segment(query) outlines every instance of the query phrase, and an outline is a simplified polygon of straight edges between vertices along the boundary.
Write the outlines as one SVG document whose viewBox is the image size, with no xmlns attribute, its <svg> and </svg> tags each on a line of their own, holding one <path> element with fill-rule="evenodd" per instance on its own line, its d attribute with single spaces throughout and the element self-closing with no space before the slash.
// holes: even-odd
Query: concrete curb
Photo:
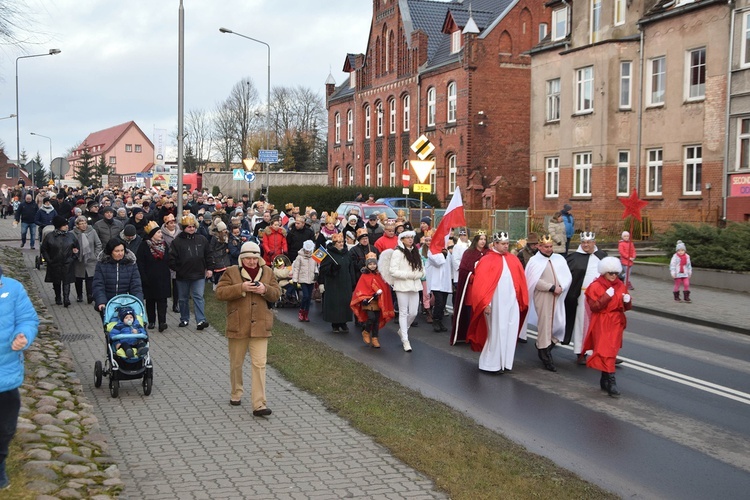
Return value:
<svg viewBox="0 0 750 500">
<path fill-rule="evenodd" d="M 719 329 L 750 336 L 750 328 L 743 328 L 731 325 L 720 323 L 714 320 L 710 321 L 694 317 L 690 317 L 662 310 L 634 305 L 631 310 L 638 312 L 688 323 Z"/>
</svg>

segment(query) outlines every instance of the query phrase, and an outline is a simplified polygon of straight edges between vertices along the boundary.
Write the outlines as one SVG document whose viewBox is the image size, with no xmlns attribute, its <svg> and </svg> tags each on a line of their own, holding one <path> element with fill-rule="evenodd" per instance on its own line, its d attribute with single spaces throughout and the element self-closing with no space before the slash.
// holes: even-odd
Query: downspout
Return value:
<svg viewBox="0 0 750 500">
<path fill-rule="evenodd" d="M 639 64 L 639 78 L 638 101 L 637 130 L 637 145 L 636 168 L 636 190 L 640 189 L 640 178 L 642 162 L 642 137 L 643 107 L 643 93 L 644 71 L 645 60 L 644 57 L 644 34 L 643 27 L 639 25 L 640 35 Z"/>
<path fill-rule="evenodd" d="M 722 196 L 722 220 L 726 221 L 727 213 L 728 180 L 729 172 L 729 132 L 730 126 L 731 94 L 732 68 L 733 63 L 735 27 L 737 9 L 732 9 L 731 24 L 729 38 L 729 53 L 727 71 L 727 98 L 725 120 L 725 140 L 723 169 Z M 732 4 L 734 0 L 729 0 L 728 4 Z M 741 11 L 749 10 L 747 7 Z"/>
</svg>

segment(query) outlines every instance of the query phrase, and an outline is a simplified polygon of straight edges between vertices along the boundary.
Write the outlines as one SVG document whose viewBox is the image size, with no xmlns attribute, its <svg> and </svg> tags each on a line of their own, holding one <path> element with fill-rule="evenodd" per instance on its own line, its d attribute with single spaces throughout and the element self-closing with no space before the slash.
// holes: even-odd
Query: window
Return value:
<svg viewBox="0 0 750 500">
<path fill-rule="evenodd" d="M 353 139 L 353 111 L 348 109 L 347 114 L 347 141 L 352 143 Z"/>
<path fill-rule="evenodd" d="M 666 77 L 666 61 L 664 56 L 649 60 L 648 70 L 649 74 L 647 81 L 647 86 L 648 104 L 653 106 L 656 105 L 663 105 L 665 99 Z"/>
<path fill-rule="evenodd" d="M 113 165 L 116 164 L 116 157 L 114 156 L 110 156 L 109 159 L 109 163 Z"/>
<path fill-rule="evenodd" d="M 337 187 L 342 187 L 342 175 L 341 168 L 336 168 L 335 173 L 336 171 L 336 183 Z"/>
<path fill-rule="evenodd" d="M 142 151 L 142 146 L 140 144 L 136 144 L 135 147 L 135 153 L 141 153 Z"/>
<path fill-rule="evenodd" d="M 448 186 L 448 193 L 451 194 L 455 192 L 457 181 L 457 174 L 456 155 L 450 155 L 448 158 L 448 175 L 449 179 Z"/>
<path fill-rule="evenodd" d="M 741 49 L 741 64 L 743 67 L 750 66 L 750 12 L 746 12 L 743 16 L 742 40 Z"/>
<path fill-rule="evenodd" d="M 560 78 L 546 81 L 546 90 L 547 94 L 546 101 L 546 119 L 548 122 L 555 121 L 559 121 L 560 117 Z"/>
<path fill-rule="evenodd" d="M 450 123 L 456 123 L 456 107 L 457 101 L 456 86 L 456 82 L 450 82 L 447 88 L 447 121 Z"/>
<path fill-rule="evenodd" d="M 547 23 L 540 23 L 538 28 L 539 30 L 539 36 L 538 41 L 541 42 L 547 35 L 548 31 L 548 27 Z"/>
<path fill-rule="evenodd" d="M 17 166 L 8 166 L 8 168 L 6 172 L 6 178 L 10 179 L 14 179 L 19 177 L 19 167 Z"/>
<path fill-rule="evenodd" d="M 396 134 L 396 103 L 394 98 L 389 101 L 389 134 Z"/>
<path fill-rule="evenodd" d="M 593 77 L 594 69 L 592 65 L 587 67 L 576 70 L 576 113 L 588 113 L 593 111 Z"/>
<path fill-rule="evenodd" d="M 365 164 L 365 180 L 364 184 L 367 186 L 370 186 L 371 180 L 371 168 L 369 164 Z"/>
<path fill-rule="evenodd" d="M 347 169 L 348 173 L 348 185 L 351 186 L 355 185 L 354 167 L 350 165 L 349 165 Z"/>
<path fill-rule="evenodd" d="M 614 17 L 614 25 L 617 26 L 621 25 L 625 23 L 626 4 L 626 0 L 615 0 Z"/>
<path fill-rule="evenodd" d="M 461 47 L 461 30 L 455 30 L 451 35 L 451 53 L 456 53 L 460 51 Z"/>
<path fill-rule="evenodd" d="M 434 87 L 430 87 L 427 92 L 427 126 L 435 126 L 436 118 L 436 92 Z"/>
<path fill-rule="evenodd" d="M 647 195 L 662 195 L 662 149 L 657 149 L 647 150 Z"/>
<path fill-rule="evenodd" d="M 706 47 L 688 51 L 686 66 L 687 71 L 686 80 L 686 96 L 688 100 L 704 99 L 705 95 L 706 67 Z"/>
<path fill-rule="evenodd" d="M 340 113 L 336 113 L 334 118 L 335 128 L 335 141 L 333 141 L 337 144 L 340 144 L 340 130 L 341 132 Z"/>
<path fill-rule="evenodd" d="M 591 0 L 591 11 L 590 34 L 590 43 L 594 43 L 600 40 L 600 36 L 601 20 L 602 0 Z"/>
<path fill-rule="evenodd" d="M 545 197 L 558 197 L 559 193 L 559 157 L 550 157 L 545 159 Z"/>
<path fill-rule="evenodd" d="M 391 162 L 389 166 L 389 186 L 392 187 L 396 187 L 396 164 L 395 162 Z"/>
<path fill-rule="evenodd" d="M 750 169 L 750 118 L 740 118 L 738 125 L 738 150 L 737 155 L 736 170 L 743 170 Z"/>
<path fill-rule="evenodd" d="M 430 173 L 430 179 L 431 193 L 434 194 L 436 193 L 436 170 L 437 169 L 433 168 Z M 430 159 L 434 161 L 434 158 L 430 158 Z"/>
<path fill-rule="evenodd" d="M 591 196 L 591 190 L 592 154 L 590 151 L 585 153 L 577 153 L 574 157 L 574 196 Z"/>
<path fill-rule="evenodd" d="M 378 137 L 383 137 L 383 108 L 382 103 L 376 103 L 376 133 Z"/>
<path fill-rule="evenodd" d="M 620 96 L 619 105 L 620 109 L 631 109 L 631 100 L 632 78 L 632 61 L 622 61 L 620 64 Z"/>
<path fill-rule="evenodd" d="M 378 163 L 376 166 L 376 184 L 378 187 L 382 187 L 383 183 L 383 168 L 382 163 Z"/>
<path fill-rule="evenodd" d="M 560 40 L 567 36 L 567 30 L 568 10 L 567 5 L 566 7 L 553 11 L 552 16 L 552 35 L 551 37 L 553 41 Z"/>
<path fill-rule="evenodd" d="M 125 152 L 132 152 L 133 149 L 132 144 L 125 144 Z"/>
<path fill-rule="evenodd" d="M 365 139 L 369 139 L 371 135 L 371 109 L 369 105 L 365 107 Z"/>
<path fill-rule="evenodd" d="M 701 194 L 702 170 L 702 146 L 687 146 L 684 150 L 684 181 L 683 192 L 687 195 Z"/>
<path fill-rule="evenodd" d="M 629 184 L 630 180 L 629 176 L 630 160 L 630 151 L 618 151 L 617 178 L 617 196 L 625 196 L 629 195 Z"/>
<path fill-rule="evenodd" d="M 407 95 L 403 97 L 403 131 L 409 131 L 410 129 L 410 97 L 411 96 Z"/>
</svg>

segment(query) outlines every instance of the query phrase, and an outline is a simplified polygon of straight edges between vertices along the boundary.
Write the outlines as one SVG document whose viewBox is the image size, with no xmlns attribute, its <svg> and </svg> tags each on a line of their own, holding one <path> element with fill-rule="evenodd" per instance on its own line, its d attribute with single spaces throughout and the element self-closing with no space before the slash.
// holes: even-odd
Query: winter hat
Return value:
<svg viewBox="0 0 750 500">
<path fill-rule="evenodd" d="M 539 241 L 536 233 L 530 233 L 527 237 L 527 244 L 538 244 Z"/>
<path fill-rule="evenodd" d="M 101 214 L 105 214 L 109 212 L 113 213 L 115 212 L 114 208 L 110 206 L 107 206 L 101 209 Z"/>
<path fill-rule="evenodd" d="M 370 214 L 368 218 L 369 220 L 374 221 L 378 220 L 378 214 L 374 212 Z"/>
<path fill-rule="evenodd" d="M 251 241 L 247 241 L 242 245 L 240 254 L 238 259 L 238 263 L 242 266 L 242 258 L 248 258 L 253 257 L 260 258 L 261 256 L 260 248 L 257 243 Z"/>
<path fill-rule="evenodd" d="M 312 253 L 315 247 L 314 241 L 310 240 L 306 240 L 303 244 L 302 248 L 304 252 L 308 253 Z"/>
<path fill-rule="evenodd" d="M 143 212 L 142 208 L 137 207 L 133 207 L 131 213 L 132 217 L 135 218 L 135 215 Z"/>
<path fill-rule="evenodd" d="M 373 252 L 369 252 L 365 257 L 366 261 L 365 262 L 366 266 L 373 262 L 377 264 L 378 260 L 377 255 Z"/>
<path fill-rule="evenodd" d="M 135 313 L 133 308 L 131 307 L 124 307 L 118 310 L 118 316 L 120 320 L 120 321 L 124 321 L 124 319 L 127 315 L 131 315 L 135 320 Z"/>
<path fill-rule="evenodd" d="M 132 237 L 136 236 L 136 227 L 131 224 L 126 224 L 123 231 L 124 236 L 128 237 Z"/>
<path fill-rule="evenodd" d="M 46 195 L 43 199 L 43 205 L 44 203 L 48 203 L 50 202 L 50 198 L 47 196 Z"/>
<path fill-rule="evenodd" d="M 359 218 L 356 215 L 352 214 L 353 215 L 349 215 L 348 220 L 349 221 L 355 221 Z"/>
<path fill-rule="evenodd" d="M 421 218 L 420 223 L 425 223 L 429 225 L 431 225 L 431 218 L 428 216 L 424 216 L 426 217 Z"/>
<path fill-rule="evenodd" d="M 403 231 L 403 232 L 399 234 L 399 241 L 407 237 L 412 237 L 412 238 L 416 236 L 416 233 L 413 231 Z"/>
<path fill-rule="evenodd" d="M 686 245 L 680 240 L 678 240 L 676 244 L 676 251 L 681 250 L 685 250 L 686 252 Z"/>
<path fill-rule="evenodd" d="M 630 235 L 631 234 L 627 231 L 623 231 L 621 235 L 621 236 L 624 240 L 625 237 L 629 237 Z"/>
<path fill-rule="evenodd" d="M 160 226 L 154 221 L 150 221 L 144 228 L 146 239 L 151 239 L 155 233 L 159 230 L 160 230 Z"/>
<path fill-rule="evenodd" d="M 98 207 L 99 205 L 99 203 L 94 200 L 90 200 L 87 204 L 87 209 L 91 210 L 90 209 L 95 206 Z"/>
<path fill-rule="evenodd" d="M 227 231 L 227 227 L 226 224 L 222 221 L 218 221 L 216 225 L 215 226 L 217 232 Z"/>
<path fill-rule="evenodd" d="M 597 271 L 602 275 L 609 272 L 614 272 L 620 274 L 622 271 L 622 266 L 619 259 L 614 257 L 605 257 L 599 261 Z"/>
<path fill-rule="evenodd" d="M 53 219 L 52 224 L 53 222 L 54 228 L 59 230 L 60 229 L 64 226 L 68 226 L 68 220 L 65 218 L 58 215 L 56 215 Z"/>
<path fill-rule="evenodd" d="M 564 213 L 565 212 L 570 212 L 568 211 L 572 210 L 572 206 L 568 204 L 565 204 L 563 208 Z"/>
</svg>

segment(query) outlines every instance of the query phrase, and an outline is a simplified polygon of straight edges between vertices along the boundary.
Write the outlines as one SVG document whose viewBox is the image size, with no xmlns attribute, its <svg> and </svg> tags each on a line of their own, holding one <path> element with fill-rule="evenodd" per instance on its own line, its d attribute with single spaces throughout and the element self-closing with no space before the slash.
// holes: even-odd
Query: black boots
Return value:
<svg viewBox="0 0 750 500">
<path fill-rule="evenodd" d="M 609 396 L 615 398 L 619 398 L 620 394 L 616 384 L 615 374 L 613 373 L 602 372 L 600 380 L 600 386 L 602 390 L 606 390 Z"/>
<path fill-rule="evenodd" d="M 443 325 L 442 320 L 443 319 L 437 320 L 439 319 L 433 319 L 432 323 L 433 325 L 433 330 L 436 332 L 443 332 L 447 331 L 447 328 Z"/>
<path fill-rule="evenodd" d="M 684 301 L 684 302 L 689 303 L 691 303 L 690 294 L 692 292 L 688 291 L 683 291 Z"/>
<path fill-rule="evenodd" d="M 550 344 L 547 348 L 543 349 L 537 348 L 539 357 L 543 364 L 545 369 L 553 372 L 557 371 L 555 366 L 554 366 L 552 357 L 551 352 L 555 344 Z"/>
<path fill-rule="evenodd" d="M 679 291 L 675 291 L 674 293 L 673 291 L 674 299 L 677 302 L 681 302 L 680 295 Z"/>
</svg>

